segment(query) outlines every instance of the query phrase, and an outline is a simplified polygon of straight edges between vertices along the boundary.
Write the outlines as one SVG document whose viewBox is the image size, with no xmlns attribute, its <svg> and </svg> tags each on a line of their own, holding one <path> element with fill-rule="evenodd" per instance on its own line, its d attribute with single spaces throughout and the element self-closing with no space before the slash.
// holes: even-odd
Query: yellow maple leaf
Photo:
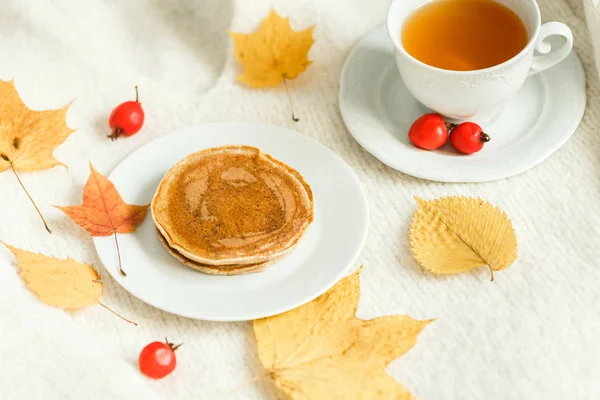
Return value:
<svg viewBox="0 0 600 400">
<path fill-rule="evenodd" d="M 12 167 L 16 170 L 26 172 L 42 170 L 63 164 L 54 158 L 53 152 L 57 146 L 63 143 L 70 134 L 75 131 L 67 126 L 65 119 L 70 103 L 59 109 L 55 110 L 34 111 L 27 108 L 19 96 L 12 81 L 7 82 L 0 80 L 0 173 Z"/>
<path fill-rule="evenodd" d="M 302 31 L 292 31 L 289 21 L 289 17 L 283 18 L 272 9 L 269 14 L 262 22 L 257 31 L 251 34 L 228 32 L 234 41 L 235 49 L 235 56 L 246 69 L 236 78 L 246 85 L 257 88 L 278 86 L 285 79 L 294 79 L 312 63 L 308 59 L 308 53 L 314 42 L 312 34 L 314 26 Z"/>
<path fill-rule="evenodd" d="M 459 196 L 451 196 L 429 201 L 415 197 L 418 207 L 410 226 L 410 244 L 415 257 L 422 267 L 435 274 L 454 274 L 467 271 L 487 265 L 492 273 L 496 271 L 508 268 L 517 258 L 517 241 L 511 222 L 504 212 L 482 199 Z"/>
<path fill-rule="evenodd" d="M 413 398 L 407 389 L 402 386 L 385 372 L 386 365 L 412 348 L 420 331 L 431 321 L 419 321 L 400 315 L 381 317 L 366 321 L 356 318 L 355 314 L 360 294 L 360 270 L 338 283 L 328 292 L 309 303 L 283 314 L 254 321 L 254 330 L 257 341 L 259 358 L 266 371 L 280 389 L 293 399 L 309 399 L 320 400 L 339 399 L 347 400 L 374 399 L 407 400 Z"/>
<path fill-rule="evenodd" d="M 88 264 L 78 262 L 70 258 L 64 260 L 22 250 L 0 242 L 10 250 L 16 258 L 21 277 L 29 290 L 33 293 L 43 302 L 52 306 L 64 309 L 75 310 L 99 304 L 104 308 L 127 322 L 137 325 L 136 323 L 123 317 L 100 302 L 103 286 L 99 274 Z"/>
<path fill-rule="evenodd" d="M 70 134 L 75 131 L 67 126 L 65 119 L 70 103 L 59 109 L 55 110 L 35 111 L 31 110 L 23 103 L 16 90 L 13 81 L 0 81 L 0 172 L 11 169 L 40 217 L 47 232 L 51 232 L 41 212 L 28 192 L 19 177 L 17 171 L 29 172 L 47 169 L 62 164 L 54 158 L 53 153 L 56 147 L 63 143 Z"/>
</svg>

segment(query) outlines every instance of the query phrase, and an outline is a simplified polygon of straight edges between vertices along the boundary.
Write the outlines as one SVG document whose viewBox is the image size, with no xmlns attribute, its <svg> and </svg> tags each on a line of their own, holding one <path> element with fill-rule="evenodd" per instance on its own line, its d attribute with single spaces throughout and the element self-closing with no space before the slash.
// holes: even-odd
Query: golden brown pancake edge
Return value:
<svg viewBox="0 0 600 400">
<path fill-rule="evenodd" d="M 152 201 L 152 215 L 156 226 L 169 246 L 180 254 L 186 259 L 206 265 L 223 265 L 256 264 L 268 261 L 273 258 L 280 258 L 288 255 L 293 249 L 301 238 L 312 221 L 314 208 L 312 191 L 299 172 L 292 168 L 255 148 L 247 146 L 225 146 L 208 149 L 188 155 L 169 170 L 162 179 Z M 169 206 L 169 189 L 180 188 L 172 182 L 181 179 L 181 175 L 189 170 L 195 173 L 195 166 L 199 164 L 210 171 L 212 167 L 209 161 L 214 158 L 229 166 L 226 172 L 232 169 L 247 171 L 248 165 L 258 168 L 261 177 L 274 175 L 287 189 L 291 190 L 294 197 L 294 205 L 299 215 L 295 214 L 290 221 L 284 221 L 287 229 L 287 236 L 283 240 L 276 236 L 272 239 L 276 244 L 267 243 L 271 248 L 267 250 L 261 249 L 256 253 L 248 252 L 244 254 L 233 254 L 215 257 L 211 254 L 200 251 L 192 246 L 187 245 L 179 238 L 170 234 L 173 223 L 165 215 Z M 231 157 L 239 157 L 242 166 L 236 164 L 230 165 Z M 216 183 L 221 184 L 223 172 Z M 261 168 L 267 168 L 267 173 L 263 173 Z M 188 187 L 185 183 L 184 190 Z M 180 190 L 175 194 L 180 195 Z"/>
<path fill-rule="evenodd" d="M 283 257 L 256 264 L 235 265 L 223 266 L 217 266 L 204 264 L 188 259 L 178 252 L 170 247 L 167 242 L 158 229 L 156 229 L 156 233 L 159 240 L 169 254 L 182 264 L 188 267 L 203 273 L 213 275 L 230 276 L 246 274 L 250 273 L 261 272 L 282 259 Z"/>
</svg>

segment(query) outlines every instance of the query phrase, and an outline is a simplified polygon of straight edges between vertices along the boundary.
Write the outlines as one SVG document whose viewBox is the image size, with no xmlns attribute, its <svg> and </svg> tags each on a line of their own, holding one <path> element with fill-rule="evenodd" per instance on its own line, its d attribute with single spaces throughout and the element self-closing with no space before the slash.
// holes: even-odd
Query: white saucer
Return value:
<svg viewBox="0 0 600 400">
<path fill-rule="evenodd" d="M 418 149 L 409 142 L 407 133 L 410 126 L 419 116 L 430 111 L 415 100 L 406 89 L 396 68 L 392 45 L 385 27 L 379 27 L 364 37 L 351 52 L 342 70 L 339 101 L 342 116 L 350 132 L 360 145 L 388 166 L 415 177 L 442 182 L 482 182 L 503 179 L 524 172 L 540 163 L 561 147 L 575 131 L 583 116 L 586 104 L 585 77 L 581 62 L 574 52 L 564 61 L 553 68 L 529 78 L 516 97 L 503 107 L 493 119 L 481 126 L 493 138 L 479 153 L 462 157 L 447 145 L 439 150 L 430 152 Z"/>
<path fill-rule="evenodd" d="M 107 270 L 124 289 L 148 304 L 171 313 L 195 319 L 226 321 L 251 320 L 284 312 L 308 302 L 326 291 L 345 275 L 356 259 L 364 243 L 368 225 L 368 208 L 365 194 L 359 181 L 349 166 L 337 155 L 320 143 L 304 135 L 279 127 L 252 123 L 230 122 L 209 124 L 186 129 L 149 143 L 129 156 L 109 176 L 126 202 L 140 205 L 150 203 L 159 182 L 170 167 L 190 153 L 211 147 L 232 144 L 243 144 L 257 147 L 298 170 L 310 185 L 314 193 L 315 213 L 313 223 L 291 256 L 260 273 L 229 277 L 207 275 L 182 265 L 167 253 L 157 238 L 152 218 L 148 215 L 135 233 L 119 235 L 122 264 L 127 276 L 120 276 L 117 264 L 117 256 L 113 237 L 94 237 L 94 243 L 101 260 Z"/>
</svg>

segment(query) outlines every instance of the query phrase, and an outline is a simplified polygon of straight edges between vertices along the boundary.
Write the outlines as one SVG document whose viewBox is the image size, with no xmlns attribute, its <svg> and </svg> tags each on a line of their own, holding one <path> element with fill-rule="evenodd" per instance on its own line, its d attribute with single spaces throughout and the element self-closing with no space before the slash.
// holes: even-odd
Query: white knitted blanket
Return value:
<svg viewBox="0 0 600 400">
<path fill-rule="evenodd" d="M 358 174 L 370 197 L 371 224 L 368 239 L 357 263 L 365 264 L 358 316 L 367 318 L 388 314 L 407 314 L 416 318 L 435 318 L 409 353 L 389 365 L 388 372 L 422 400 L 453 399 L 600 399 L 600 84 L 594 66 L 594 53 L 585 19 L 598 41 L 596 57 L 600 63 L 600 6 L 597 0 L 540 0 L 544 19 L 564 21 L 574 30 L 577 51 L 586 68 L 589 101 L 585 119 L 571 140 L 543 164 L 512 179 L 486 184 L 438 184 L 409 177 L 384 166 L 354 143 L 341 120 L 337 103 L 340 69 L 351 48 L 361 36 L 382 23 L 390 0 L 79 0 L 3 0 L 0 4 L 0 80 L 13 78 L 27 105 L 35 109 L 56 108 L 75 98 L 67 122 L 78 129 L 54 154 L 68 166 L 21 176 L 56 232 L 48 236 L 11 173 L 0 174 L 0 239 L 15 246 L 63 258 L 68 256 L 95 266 L 105 281 L 104 303 L 141 324 L 137 327 L 124 323 L 98 306 L 70 314 L 43 304 L 24 287 L 9 252 L 0 248 L 0 398 L 9 400 L 94 399 L 212 399 L 260 373 L 250 323 L 210 323 L 182 318 L 156 310 L 129 295 L 109 277 L 100 264 L 88 235 L 49 204 L 79 204 L 90 160 L 100 172 L 107 174 L 126 156 L 144 144 L 180 128 L 217 120 L 249 120 L 289 127 L 323 142 L 344 158 Z M 480 196 L 503 208 L 512 218 L 520 244 L 519 261 L 490 284 L 487 270 L 443 279 L 423 274 L 413 259 L 407 244 L 407 228 L 415 206 L 413 195 L 430 198 L 451 194 Z M 252 31 L 271 6 L 291 19 L 296 30 L 316 23 L 313 65 L 290 86 L 300 123 L 292 123 L 284 90 L 251 90 L 234 82 L 239 71 L 226 30 Z M 137 371 L 136 358 L 144 344 L 165 337 L 185 344 L 178 353 L 178 369 L 163 381 L 148 381 Z M 106 139 L 108 114 L 115 105 L 133 96 L 133 85 L 138 83 L 147 118 L 143 131 L 130 139 L 113 142 Z M 282 398 L 268 381 L 237 390 L 229 399 L 273 399 Z"/>
</svg>

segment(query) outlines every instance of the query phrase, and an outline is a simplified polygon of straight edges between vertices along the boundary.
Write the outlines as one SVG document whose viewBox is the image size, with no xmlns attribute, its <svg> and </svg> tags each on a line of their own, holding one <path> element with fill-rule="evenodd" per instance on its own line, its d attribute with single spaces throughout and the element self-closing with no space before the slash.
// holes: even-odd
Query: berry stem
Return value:
<svg viewBox="0 0 600 400">
<path fill-rule="evenodd" d="M 491 139 L 489 135 L 488 134 L 484 132 L 480 132 L 480 140 L 482 143 L 486 143 L 490 141 Z"/>
<path fill-rule="evenodd" d="M 114 235 L 117 252 L 118 258 L 118 263 L 120 272 L 122 276 L 127 276 L 127 275 L 122 268 L 120 250 L 117 238 L 117 232 L 115 232 Z"/>
<path fill-rule="evenodd" d="M 136 94 L 135 101 L 139 103 L 139 98 L 138 87 L 136 84 L 135 89 Z"/>
<path fill-rule="evenodd" d="M 37 206 L 35 202 L 25 187 L 18 174 L 17 173 L 13 163 L 8 158 L 5 154 L 2 154 L 2 158 L 7 161 L 8 161 L 11 169 L 18 181 L 20 185 L 24 191 L 34 207 L 42 221 L 44 226 L 48 233 L 52 233 L 46 221 L 41 212 Z"/>
<path fill-rule="evenodd" d="M 170 347 L 172 351 L 175 351 L 183 345 L 183 343 L 180 343 L 176 345 L 173 343 L 169 342 L 167 337 L 165 337 L 165 343 Z"/>
<path fill-rule="evenodd" d="M 491 266 L 488 265 L 489 270 L 491 275 L 491 282 L 495 281 L 494 280 L 494 272 Z"/>
<path fill-rule="evenodd" d="M 112 134 L 108 136 L 112 141 L 115 141 L 118 137 L 122 135 L 123 131 L 121 128 L 115 128 L 112 133 Z"/>
<path fill-rule="evenodd" d="M 137 323 L 126 318 L 111 309 L 101 302 L 98 303 L 98 304 L 107 310 L 123 320 L 136 326 L 138 326 L 138 324 Z"/>
<path fill-rule="evenodd" d="M 452 123 L 448 122 L 445 122 L 445 126 L 449 134 L 456 128 L 457 124 Z"/>
<path fill-rule="evenodd" d="M 296 117 L 294 111 L 293 103 L 289 92 L 286 78 L 284 76 L 283 81 L 283 82 L 286 93 L 290 106 L 292 113 L 292 119 L 294 122 L 298 122 L 299 120 L 300 119 Z"/>
</svg>

